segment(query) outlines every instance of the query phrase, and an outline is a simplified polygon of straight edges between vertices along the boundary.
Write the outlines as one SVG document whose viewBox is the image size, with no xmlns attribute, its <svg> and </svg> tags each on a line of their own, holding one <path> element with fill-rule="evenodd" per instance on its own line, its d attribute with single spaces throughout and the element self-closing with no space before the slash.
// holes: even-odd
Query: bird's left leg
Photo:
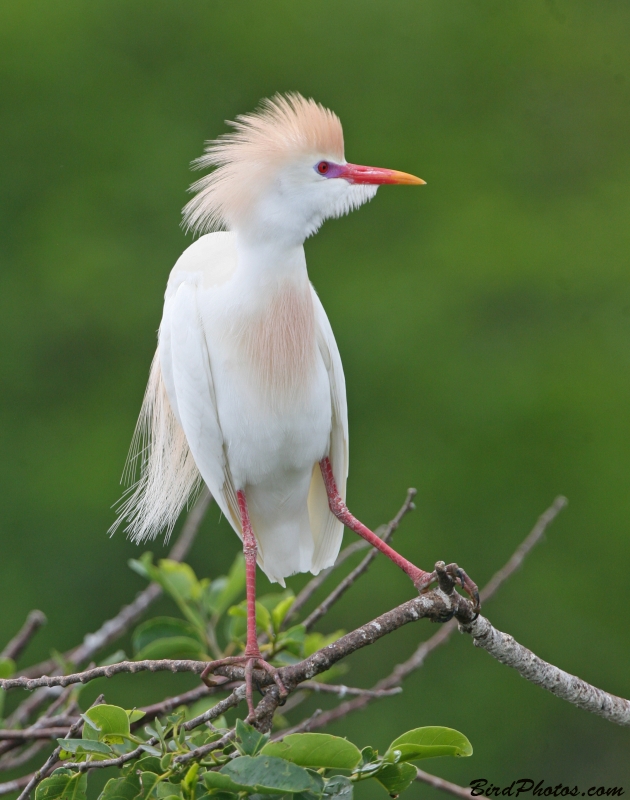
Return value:
<svg viewBox="0 0 630 800">
<path fill-rule="evenodd" d="M 437 577 L 436 572 L 427 572 L 417 567 L 399 554 L 377 536 L 350 513 L 338 490 L 329 457 L 325 457 L 320 463 L 320 467 L 327 492 L 330 510 L 342 523 L 366 540 L 374 547 L 384 554 L 408 575 L 419 592 L 425 590 Z M 465 572 L 453 564 L 448 568 L 453 574 L 453 578 L 460 581 L 462 586 L 478 607 L 479 599 L 476 585 L 469 579 Z"/>
<path fill-rule="evenodd" d="M 237 494 L 243 537 L 243 548 L 246 566 L 247 628 L 246 648 L 243 655 L 230 657 L 210 662 L 206 667 L 201 675 L 203 681 L 211 685 L 206 679 L 208 675 L 221 666 L 245 664 L 245 672 L 246 694 L 250 718 L 254 714 L 253 693 L 253 670 L 257 667 L 269 673 L 277 685 L 281 697 L 286 697 L 287 691 L 280 678 L 276 669 L 264 660 L 259 648 L 256 629 L 256 572 L 257 546 L 248 511 L 247 504 L 244 492 L 239 490 Z"/>
</svg>

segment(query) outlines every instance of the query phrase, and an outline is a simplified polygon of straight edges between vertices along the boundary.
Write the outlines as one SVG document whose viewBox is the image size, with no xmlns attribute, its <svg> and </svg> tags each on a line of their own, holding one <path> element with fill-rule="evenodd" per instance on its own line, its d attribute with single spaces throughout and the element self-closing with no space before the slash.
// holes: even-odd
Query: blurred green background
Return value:
<svg viewBox="0 0 630 800">
<path fill-rule="evenodd" d="M 616 694 L 630 696 L 630 639 L 625 611 L 630 547 L 630 4 L 616 0 L 581 1 L 408 0 L 386 3 L 269 0 L 265 3 L 157 0 L 23 1 L 0 7 L 1 182 L 0 217 L 0 411 L 2 514 L 0 642 L 10 638 L 31 608 L 43 608 L 50 620 L 22 663 L 71 647 L 144 586 L 125 564 L 141 552 L 120 533 L 108 538 L 118 483 L 148 374 L 168 271 L 190 240 L 178 227 L 191 176 L 187 165 L 230 119 L 277 91 L 297 90 L 335 109 L 344 124 L 348 160 L 411 171 L 429 182 L 420 190 L 382 188 L 376 200 L 347 219 L 331 222 L 307 245 L 310 274 L 332 321 L 347 372 L 351 435 L 350 508 L 372 527 L 392 517 L 410 484 L 418 488 L 417 510 L 395 538 L 400 551 L 426 568 L 439 558 L 458 561 L 482 585 L 505 560 L 558 492 L 571 503 L 521 570 L 484 609 L 491 620 L 541 656 Z M 426 724 L 452 725 L 468 735 L 476 749 L 470 760 L 426 762 L 426 768 L 465 785 L 480 776 L 503 786 L 523 777 L 570 785 L 630 785 L 629 732 L 560 702 L 457 636 L 405 684 L 405 692 L 339 724 L 333 729 L 362 745 L 384 746 L 400 731 Z M 406 577 L 381 558 L 330 615 L 322 630 L 349 629 L 411 596 Z M 436 629 L 420 623 L 353 657 L 347 683 L 368 686 Z M 190 559 L 199 575 L 218 575 L 229 566 L 239 545 L 213 506 Z M 108 701 L 150 702 L 188 679 L 162 675 L 108 683 Z M 436 793 L 417 784 L 408 797 Z"/>
</svg>

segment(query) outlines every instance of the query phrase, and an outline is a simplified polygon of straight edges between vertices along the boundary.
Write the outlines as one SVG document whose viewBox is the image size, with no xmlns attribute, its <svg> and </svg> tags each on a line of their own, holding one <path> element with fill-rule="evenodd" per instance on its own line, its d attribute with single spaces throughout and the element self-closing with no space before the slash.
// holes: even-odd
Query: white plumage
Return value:
<svg viewBox="0 0 630 800">
<path fill-rule="evenodd" d="M 295 572 L 318 571 L 335 563 L 344 527 L 329 508 L 330 499 L 318 464 L 329 457 L 340 496 L 344 499 L 348 466 L 348 430 L 345 385 L 340 357 L 327 316 L 308 278 L 303 243 L 329 217 L 345 213 L 373 197 L 380 183 L 423 183 L 418 179 L 400 172 L 354 166 L 344 161 L 342 125 L 333 113 L 298 95 L 276 96 L 256 112 L 237 118 L 234 132 L 209 144 L 198 164 L 217 168 L 192 187 L 197 194 L 184 210 L 186 226 L 199 232 L 225 228 L 202 236 L 184 252 L 173 269 L 168 282 L 157 350 L 130 456 L 131 469 L 139 465 L 140 476 L 123 500 L 119 522 L 126 517 L 128 534 L 137 542 L 170 532 L 182 508 L 203 480 L 238 535 L 244 537 L 237 493 L 245 496 L 258 551 L 258 563 L 272 581 L 281 582 Z"/>
</svg>

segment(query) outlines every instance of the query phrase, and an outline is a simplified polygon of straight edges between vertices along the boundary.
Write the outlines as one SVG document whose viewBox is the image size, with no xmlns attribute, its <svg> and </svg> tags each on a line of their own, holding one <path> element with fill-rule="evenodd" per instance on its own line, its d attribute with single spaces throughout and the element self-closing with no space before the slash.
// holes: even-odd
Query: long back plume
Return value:
<svg viewBox="0 0 630 800">
<path fill-rule="evenodd" d="M 200 488 L 202 480 L 189 448 L 185 435 L 171 408 L 162 376 L 158 353 L 155 354 L 148 383 L 123 475 L 123 483 L 131 484 L 118 505 L 118 518 L 110 530 L 112 534 L 126 519 L 128 523 L 125 530 L 136 544 L 154 538 L 163 531 L 168 539 L 183 508 Z"/>
</svg>

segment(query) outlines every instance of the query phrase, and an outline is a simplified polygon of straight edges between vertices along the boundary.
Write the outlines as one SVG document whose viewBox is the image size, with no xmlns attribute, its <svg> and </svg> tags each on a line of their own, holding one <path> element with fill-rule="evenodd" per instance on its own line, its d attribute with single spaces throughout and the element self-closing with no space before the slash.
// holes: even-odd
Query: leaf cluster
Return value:
<svg viewBox="0 0 630 800">
<path fill-rule="evenodd" d="M 321 733 L 293 733 L 278 742 L 238 719 L 234 732 L 212 726 L 186 731 L 183 713 L 173 714 L 145 728 L 146 738 L 130 733 L 130 723 L 141 718 L 143 712 L 102 704 L 89 709 L 85 715 L 82 739 L 61 739 L 61 758 L 78 765 L 70 770 L 63 766 L 38 785 L 35 800 L 86 800 L 88 774 L 78 766 L 84 761 L 93 764 L 137 751 L 139 755 L 123 764 L 120 777 L 109 779 L 98 800 L 243 800 L 250 797 L 254 800 L 351 800 L 356 783 L 374 779 L 394 798 L 409 786 L 416 776 L 416 769 L 410 762 L 440 756 L 470 756 L 473 749 L 465 736 L 449 728 L 425 727 L 409 731 L 393 741 L 382 756 L 372 747 L 360 749 L 344 738 Z M 212 751 L 206 746 L 216 744 Z"/>
<path fill-rule="evenodd" d="M 245 592 L 245 567 L 242 553 L 237 556 L 227 575 L 212 579 L 198 579 L 189 564 L 163 559 L 154 565 L 151 553 L 145 553 L 140 559 L 129 562 L 132 569 L 147 579 L 158 583 L 179 608 L 182 618 L 161 616 L 147 620 L 135 629 L 132 639 L 133 654 L 137 660 L 152 659 L 192 659 L 205 660 L 225 658 L 245 648 L 247 616 L 246 601 L 241 599 Z M 316 632 L 307 632 L 303 624 L 286 627 L 295 598 L 293 592 L 287 591 L 262 595 L 256 601 L 256 623 L 262 652 L 271 663 L 281 666 L 299 661 L 339 638 L 345 632 L 337 631 L 327 635 Z M 326 674 L 326 679 L 344 673 L 344 666 L 335 666 Z"/>
</svg>

